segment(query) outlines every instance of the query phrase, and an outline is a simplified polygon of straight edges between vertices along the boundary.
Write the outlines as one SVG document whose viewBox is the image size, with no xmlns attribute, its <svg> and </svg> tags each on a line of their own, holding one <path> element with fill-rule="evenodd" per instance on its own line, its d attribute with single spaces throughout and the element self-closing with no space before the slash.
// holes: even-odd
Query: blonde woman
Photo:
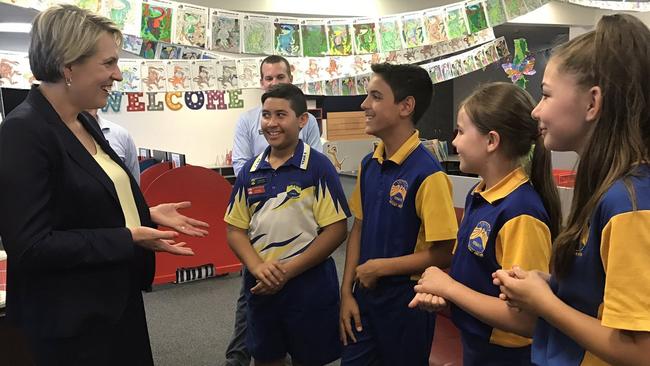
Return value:
<svg viewBox="0 0 650 366">
<path fill-rule="evenodd" d="M 41 84 L 31 90 L 26 100 L 7 116 L 0 129 L 0 235 L 8 255 L 8 284 L 7 315 L 9 320 L 25 334 L 36 365 L 153 365 L 141 292 L 152 283 L 155 250 L 180 255 L 193 255 L 191 249 L 173 241 L 178 231 L 195 236 L 206 235 L 205 224 L 179 214 L 176 209 L 187 207 L 188 203 L 164 204 L 149 209 L 136 183 L 120 159 L 82 111 L 105 106 L 113 81 L 122 80 L 117 63 L 121 33 L 110 20 L 73 6 L 63 5 L 49 8 L 38 15 L 33 24 L 29 54 L 32 71 Z M 158 231 L 155 224 L 165 225 L 177 231 Z"/>
</svg>

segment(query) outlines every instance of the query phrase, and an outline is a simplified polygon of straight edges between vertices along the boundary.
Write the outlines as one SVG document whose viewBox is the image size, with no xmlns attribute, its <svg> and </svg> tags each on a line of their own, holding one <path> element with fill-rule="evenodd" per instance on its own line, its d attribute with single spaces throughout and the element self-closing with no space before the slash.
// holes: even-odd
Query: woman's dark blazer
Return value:
<svg viewBox="0 0 650 366">
<path fill-rule="evenodd" d="M 24 102 L 11 112 L 0 126 L 0 235 L 8 255 L 7 292 L 7 318 L 31 337 L 42 338 L 69 337 L 82 334 L 88 329 L 112 324 L 122 317 L 129 295 L 150 286 L 154 271 L 154 254 L 134 244 L 130 232 L 125 226 L 125 220 L 113 183 L 80 142 L 68 128 L 38 88 L 34 86 Z M 81 113 L 79 120 L 105 152 L 129 174 L 122 161 L 114 152 L 89 116 Z M 146 202 L 135 180 L 129 175 L 133 194 L 142 225 L 153 227 Z"/>
</svg>

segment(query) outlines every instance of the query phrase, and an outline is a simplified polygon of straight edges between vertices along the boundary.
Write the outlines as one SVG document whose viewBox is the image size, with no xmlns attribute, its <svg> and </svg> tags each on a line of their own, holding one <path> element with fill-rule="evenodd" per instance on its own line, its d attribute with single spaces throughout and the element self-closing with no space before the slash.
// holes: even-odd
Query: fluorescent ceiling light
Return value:
<svg viewBox="0 0 650 366">
<path fill-rule="evenodd" d="M 32 27 L 31 23 L 18 23 L 2 22 L 4 23 L 0 23 L 0 32 L 12 33 L 28 33 L 31 31 L 31 27 Z"/>
</svg>

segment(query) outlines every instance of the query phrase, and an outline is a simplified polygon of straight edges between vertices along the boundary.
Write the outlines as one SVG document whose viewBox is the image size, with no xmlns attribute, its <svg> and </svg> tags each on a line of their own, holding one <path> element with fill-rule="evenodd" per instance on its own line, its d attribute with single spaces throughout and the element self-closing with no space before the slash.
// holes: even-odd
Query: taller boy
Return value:
<svg viewBox="0 0 650 366">
<path fill-rule="evenodd" d="M 345 346 L 341 365 L 427 365 L 435 324 L 435 314 L 409 309 L 407 305 L 414 295 L 413 287 L 422 271 L 432 265 L 448 268 L 457 227 L 452 198 L 450 181 L 433 155 L 421 145 L 415 125 L 431 103 L 433 88 L 427 72 L 418 66 L 407 65 L 376 64 L 371 67 L 374 73 L 367 88 L 369 94 L 362 104 L 366 117 L 366 133 L 379 137 L 381 141 L 374 152 L 362 160 L 355 189 L 349 203 L 355 220 L 348 242 L 346 262 L 341 292 L 340 331 Z"/>
</svg>

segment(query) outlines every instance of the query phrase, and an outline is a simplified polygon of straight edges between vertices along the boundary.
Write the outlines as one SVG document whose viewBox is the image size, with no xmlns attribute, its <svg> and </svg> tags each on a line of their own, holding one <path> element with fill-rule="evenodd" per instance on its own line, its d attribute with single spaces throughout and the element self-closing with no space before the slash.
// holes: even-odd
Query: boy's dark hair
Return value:
<svg viewBox="0 0 650 366">
<path fill-rule="evenodd" d="M 289 83 L 279 84 L 273 86 L 266 92 L 262 95 L 261 100 L 262 104 L 269 98 L 278 98 L 288 100 L 291 108 L 295 113 L 297 117 L 307 112 L 307 108 L 306 99 L 301 89 L 294 85 Z"/>
<path fill-rule="evenodd" d="M 291 79 L 292 77 L 291 68 L 290 64 L 287 59 L 281 56 L 277 55 L 271 55 L 267 57 L 260 63 L 260 79 L 263 79 L 264 77 L 262 70 L 262 66 L 265 64 L 269 64 L 284 63 L 286 67 L 287 73 L 288 78 Z"/>
<path fill-rule="evenodd" d="M 371 65 L 372 71 L 383 79 L 390 87 L 394 95 L 394 102 L 399 103 L 411 95 L 415 100 L 415 107 L 411 119 L 415 125 L 425 112 L 431 103 L 433 92 L 433 85 L 428 73 L 425 69 L 414 65 L 395 65 L 386 63 L 376 64 Z"/>
</svg>

